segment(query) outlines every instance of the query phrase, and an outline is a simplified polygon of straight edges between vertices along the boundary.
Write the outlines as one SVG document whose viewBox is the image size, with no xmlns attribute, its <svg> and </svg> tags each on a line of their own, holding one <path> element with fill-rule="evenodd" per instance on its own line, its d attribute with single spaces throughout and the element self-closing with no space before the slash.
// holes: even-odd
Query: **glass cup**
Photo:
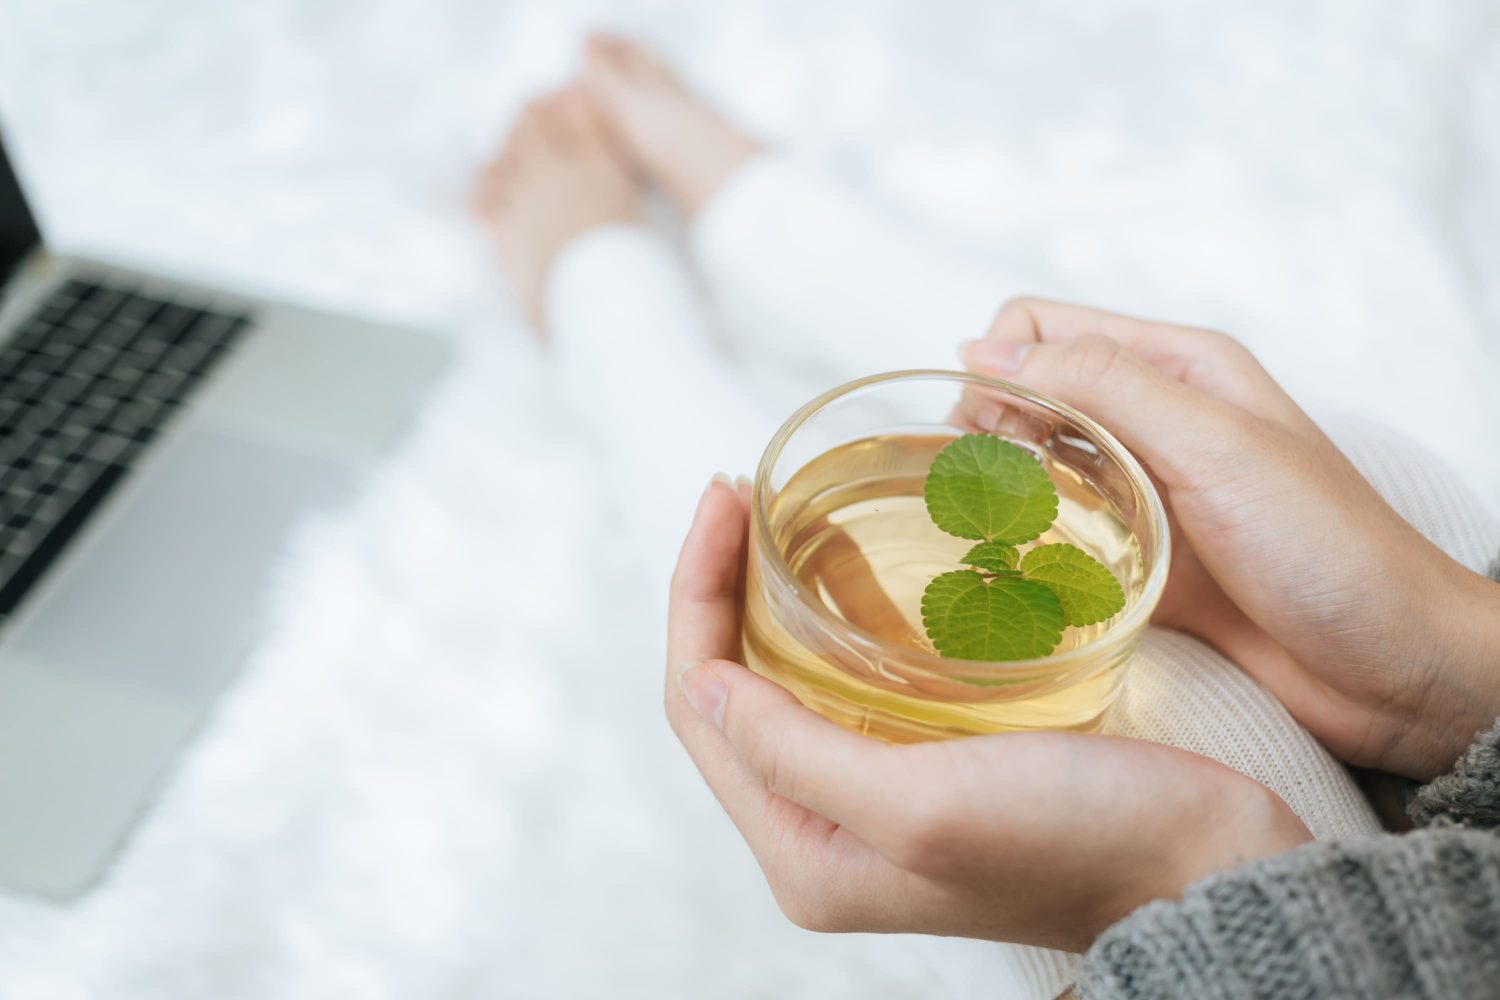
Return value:
<svg viewBox="0 0 1500 1000">
<path fill-rule="evenodd" d="M 753 487 L 743 643 L 747 665 L 791 691 L 802 703 L 848 729 L 897 743 L 995 732 L 1049 729 L 1095 731 L 1120 688 L 1124 671 L 1164 587 L 1171 548 L 1163 504 L 1144 470 L 1116 439 L 1092 420 L 1064 404 L 1003 380 L 950 371 L 906 371 L 868 377 L 828 391 L 793 414 L 772 438 L 759 465 Z M 933 455 L 954 437 L 973 432 L 993 433 L 1031 451 L 1042 462 L 1059 493 L 1059 519 L 1035 544 L 1064 541 L 1076 543 L 1110 568 L 1126 592 L 1123 610 L 1099 625 L 1066 629 L 1061 645 L 1049 656 L 1022 661 L 988 662 L 941 658 L 927 641 L 920 617 L 920 592 L 936 574 L 961 568 L 959 558 L 974 543 L 942 534 L 926 514 L 922 487 Z"/>
</svg>

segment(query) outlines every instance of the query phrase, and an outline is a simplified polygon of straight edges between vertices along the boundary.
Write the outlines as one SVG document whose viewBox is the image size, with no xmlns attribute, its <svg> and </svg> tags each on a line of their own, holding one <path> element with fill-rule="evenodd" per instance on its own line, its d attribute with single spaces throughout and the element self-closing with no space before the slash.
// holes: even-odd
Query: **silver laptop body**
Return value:
<svg viewBox="0 0 1500 1000">
<path fill-rule="evenodd" d="M 98 880 L 185 742 L 198 730 L 256 641 L 281 561 L 298 527 L 349 502 L 364 477 L 401 432 L 449 363 L 450 347 L 442 337 L 245 296 L 96 261 L 46 253 L 0 147 L 0 887 L 57 898 L 73 897 Z"/>
</svg>

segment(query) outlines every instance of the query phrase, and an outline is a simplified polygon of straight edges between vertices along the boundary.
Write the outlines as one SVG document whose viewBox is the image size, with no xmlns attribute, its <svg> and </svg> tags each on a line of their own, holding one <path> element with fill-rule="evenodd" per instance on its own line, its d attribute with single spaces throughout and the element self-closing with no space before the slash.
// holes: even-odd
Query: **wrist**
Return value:
<svg viewBox="0 0 1500 1000">
<path fill-rule="evenodd" d="M 1500 584 L 1449 561 L 1447 577 L 1428 600 L 1429 627 L 1418 631 L 1426 647 L 1415 652 L 1426 660 L 1426 671 L 1414 672 L 1420 687 L 1408 735 L 1410 767 L 1392 769 L 1417 779 L 1428 780 L 1449 770 L 1479 732 L 1490 727 L 1500 715 Z"/>
<path fill-rule="evenodd" d="M 1095 910 L 1080 952 L 1108 927 L 1148 902 L 1179 899 L 1186 888 L 1210 875 L 1302 847 L 1315 839 L 1302 821 L 1276 793 L 1252 779 L 1225 768 L 1227 780 L 1211 791 L 1197 795 L 1191 821 L 1162 832 L 1157 842 L 1159 851 L 1133 867 L 1133 876 L 1115 897 L 1104 901 Z"/>
<path fill-rule="evenodd" d="M 1284 853 L 1311 842 L 1314 838 L 1304 823 L 1276 793 L 1247 777 L 1241 779 L 1216 809 L 1205 810 L 1196 836 L 1181 854 L 1173 875 L 1176 886 L 1174 897 L 1189 885 L 1216 872 L 1231 869 L 1258 859 Z"/>
</svg>

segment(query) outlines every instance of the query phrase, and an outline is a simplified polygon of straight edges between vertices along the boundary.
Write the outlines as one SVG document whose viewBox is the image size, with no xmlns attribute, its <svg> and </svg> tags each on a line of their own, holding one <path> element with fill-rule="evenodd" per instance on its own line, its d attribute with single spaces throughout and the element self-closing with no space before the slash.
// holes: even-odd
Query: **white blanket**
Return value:
<svg viewBox="0 0 1500 1000">
<path fill-rule="evenodd" d="M 1493 408 L 1500 307 L 1500 54 L 1494 5 L 1342 2 L 1194 5 L 1168 2 L 949 4 L 771 2 L 488 3 L 477 0 L 267 0 L 253 4 L 9 0 L 0 10 L 0 124 L 58 245 L 116 253 L 336 306 L 450 325 L 465 339 L 467 363 L 399 458 L 356 510 L 310 535 L 288 561 L 278 623 L 99 891 L 71 908 L 0 896 L 0 997 L 928 997 L 936 974 L 921 956 L 866 937 L 821 938 L 781 919 L 746 853 L 672 741 L 660 715 L 659 613 L 640 587 L 673 553 L 629 553 L 591 442 L 558 400 L 548 366 L 510 316 L 463 210 L 467 179 L 520 99 L 566 72 L 582 26 L 602 19 L 656 39 L 729 109 L 840 170 L 919 224 L 1047 293 L 1223 327 L 1246 336 L 1306 399 L 1399 421 L 1447 451 L 1492 501 L 1500 497 Z"/>
</svg>

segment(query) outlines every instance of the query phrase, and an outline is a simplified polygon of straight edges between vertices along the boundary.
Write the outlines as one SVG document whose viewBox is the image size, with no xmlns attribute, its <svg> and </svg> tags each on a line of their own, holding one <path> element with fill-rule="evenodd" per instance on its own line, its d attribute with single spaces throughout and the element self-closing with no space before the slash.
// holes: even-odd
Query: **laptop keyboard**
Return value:
<svg viewBox="0 0 1500 1000">
<path fill-rule="evenodd" d="M 119 287 L 73 279 L 62 285 L 0 345 L 0 619 L 11 612 L 163 429 L 250 324 L 247 315 L 216 311 Z"/>
</svg>

